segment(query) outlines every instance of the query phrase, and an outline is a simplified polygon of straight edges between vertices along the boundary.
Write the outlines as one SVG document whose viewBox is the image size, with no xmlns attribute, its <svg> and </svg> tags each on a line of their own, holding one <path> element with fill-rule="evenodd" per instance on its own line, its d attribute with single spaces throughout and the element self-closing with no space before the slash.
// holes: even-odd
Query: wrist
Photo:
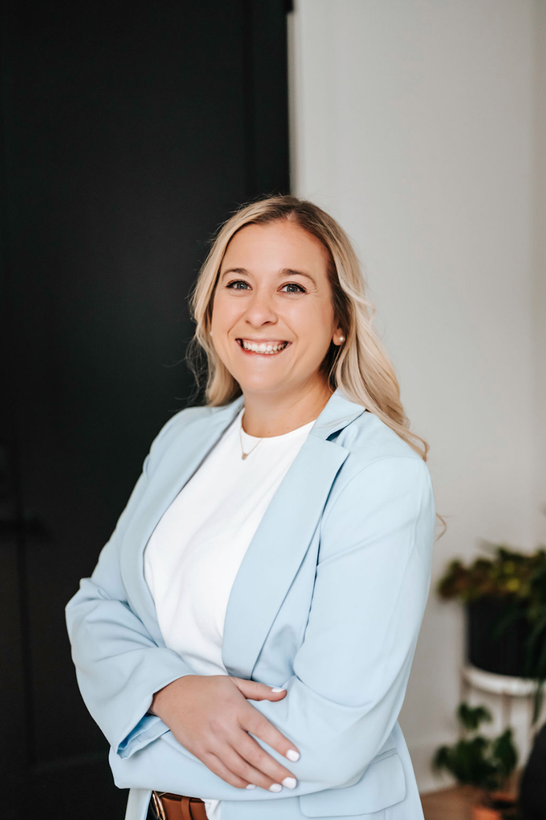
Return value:
<svg viewBox="0 0 546 820">
<path fill-rule="evenodd" d="M 183 685 L 182 682 L 188 678 L 192 678 L 197 677 L 194 675 L 186 675 L 171 682 L 154 693 L 151 704 L 147 713 L 160 717 L 162 720 L 166 709 L 168 710 L 169 703 L 174 697 L 178 695 L 179 691 Z"/>
</svg>

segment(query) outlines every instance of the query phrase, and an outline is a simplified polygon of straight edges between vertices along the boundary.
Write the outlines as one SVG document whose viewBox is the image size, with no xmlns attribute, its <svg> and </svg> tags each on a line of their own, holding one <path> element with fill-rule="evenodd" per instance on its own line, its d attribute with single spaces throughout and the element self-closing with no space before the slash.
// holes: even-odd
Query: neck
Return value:
<svg viewBox="0 0 546 820">
<path fill-rule="evenodd" d="M 243 391 L 245 408 L 242 423 L 243 431 L 250 435 L 261 438 L 283 435 L 316 419 L 328 401 L 333 392 L 327 384 L 321 383 L 301 390 L 296 393 L 285 393 L 277 395 L 269 393 L 256 393 Z"/>
</svg>

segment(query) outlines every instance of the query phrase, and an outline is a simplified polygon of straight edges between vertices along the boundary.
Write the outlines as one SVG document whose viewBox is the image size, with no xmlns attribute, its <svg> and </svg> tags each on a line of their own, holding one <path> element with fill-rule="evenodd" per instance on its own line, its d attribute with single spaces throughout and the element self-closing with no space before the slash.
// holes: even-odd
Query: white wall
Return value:
<svg viewBox="0 0 546 820">
<path fill-rule="evenodd" d="M 533 26 L 534 33 L 533 54 L 534 124 L 533 160 L 532 164 L 534 185 L 533 190 L 533 315 L 532 320 L 534 354 L 534 416 L 535 446 L 534 474 L 535 508 L 542 508 L 541 522 L 537 526 L 537 536 L 546 546 L 546 439 L 546 0 L 535 0 Z"/>
<path fill-rule="evenodd" d="M 436 544 L 431 592 L 400 722 L 411 752 L 420 788 L 424 792 L 449 782 L 433 778 L 429 766 L 434 748 L 456 737 L 454 711 L 460 696 L 459 670 L 463 654 L 463 615 L 459 604 L 439 602 L 433 588 L 452 556 L 473 557 L 482 538 L 531 550 L 546 539 L 546 518 L 538 509 L 546 503 L 546 293 L 545 196 L 546 135 L 544 101 L 546 86 L 546 0 L 297 0 L 290 22 L 291 131 L 293 193 L 316 201 L 332 213 L 351 235 L 366 269 L 379 330 L 394 363 L 412 428 L 430 442 L 429 463 L 439 512 L 447 518 L 448 531 Z"/>
</svg>

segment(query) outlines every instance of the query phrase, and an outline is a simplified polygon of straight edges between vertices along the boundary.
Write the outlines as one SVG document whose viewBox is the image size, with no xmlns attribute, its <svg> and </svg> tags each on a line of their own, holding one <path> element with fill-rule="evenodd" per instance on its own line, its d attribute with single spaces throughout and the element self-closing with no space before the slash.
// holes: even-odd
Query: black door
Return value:
<svg viewBox="0 0 546 820">
<path fill-rule="evenodd" d="M 286 3 L 281 0 L 147 0 L 82 3 L 10 1 L 4 9 L 3 48 L 1 279 L 0 542 L 1 757 L 1 816 L 7 820 L 36 814 L 44 818 L 122 818 L 127 794 L 114 788 L 107 764 L 107 744 L 84 707 L 77 689 L 64 622 L 64 606 L 76 590 L 80 578 L 90 573 L 131 491 L 152 438 L 175 410 L 200 401 L 182 358 L 192 332 L 186 300 L 213 230 L 237 205 L 262 194 L 288 191 L 286 52 Z"/>
</svg>

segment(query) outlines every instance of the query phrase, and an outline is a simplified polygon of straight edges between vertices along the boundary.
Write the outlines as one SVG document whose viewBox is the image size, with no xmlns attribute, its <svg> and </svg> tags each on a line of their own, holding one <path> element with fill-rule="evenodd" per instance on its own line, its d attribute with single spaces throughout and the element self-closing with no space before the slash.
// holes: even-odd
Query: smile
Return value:
<svg viewBox="0 0 546 820">
<path fill-rule="evenodd" d="M 267 355 L 274 355 L 278 354 L 288 346 L 291 343 L 286 341 L 257 343 L 249 340 L 237 339 L 236 341 L 243 350 L 248 353 Z"/>
</svg>

